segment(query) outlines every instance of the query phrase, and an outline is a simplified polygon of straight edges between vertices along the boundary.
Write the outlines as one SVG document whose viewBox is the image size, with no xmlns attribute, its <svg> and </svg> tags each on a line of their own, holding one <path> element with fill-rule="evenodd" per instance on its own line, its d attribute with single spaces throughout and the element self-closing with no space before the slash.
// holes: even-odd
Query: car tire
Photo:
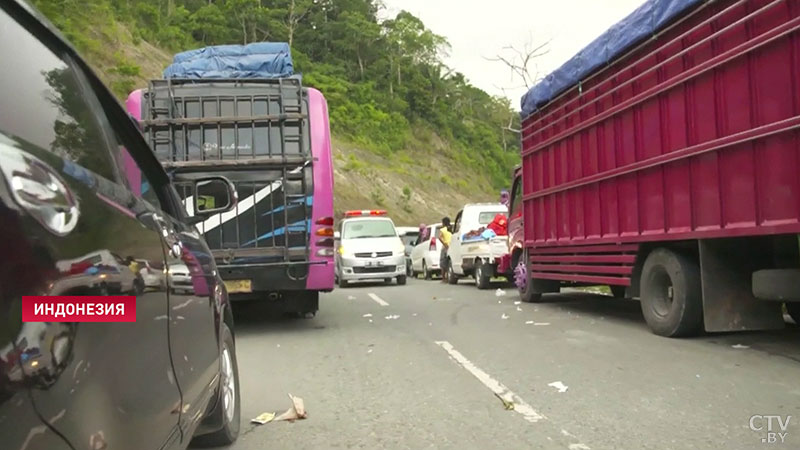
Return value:
<svg viewBox="0 0 800 450">
<path fill-rule="evenodd" d="M 455 285 L 458 284 L 458 277 L 455 273 L 451 263 L 448 263 L 447 283 L 451 285 Z"/>
<path fill-rule="evenodd" d="M 489 289 L 491 282 L 491 274 L 492 270 L 490 265 L 483 262 L 479 262 L 475 268 L 475 275 L 476 285 L 478 289 L 482 290 Z"/>
<path fill-rule="evenodd" d="M 339 287 L 342 288 L 348 288 L 350 284 L 348 281 L 340 278 L 339 281 Z"/>
<path fill-rule="evenodd" d="M 232 334 L 227 324 L 222 324 L 222 342 L 220 358 L 220 381 L 217 402 L 209 417 L 221 421 L 222 425 L 217 431 L 207 434 L 195 437 L 190 444 L 195 447 L 216 447 L 229 445 L 237 440 L 240 430 L 241 409 L 239 377 L 235 349 L 235 345 Z"/>
<path fill-rule="evenodd" d="M 794 302 L 786 302 L 785 304 L 787 312 L 791 318 L 792 318 L 796 325 L 800 326 L 800 303 Z"/>
<path fill-rule="evenodd" d="M 615 298 L 622 299 L 626 298 L 626 288 L 625 286 L 615 285 L 610 285 L 609 287 L 613 297 Z"/>
<path fill-rule="evenodd" d="M 425 280 L 431 280 L 432 278 L 432 272 L 428 269 L 427 264 L 423 259 L 422 266 L 422 270 L 423 276 Z"/>
<path fill-rule="evenodd" d="M 406 285 L 407 281 L 407 277 L 405 276 L 398 276 L 397 279 L 397 284 L 400 285 Z"/>
<path fill-rule="evenodd" d="M 384 284 L 389 285 L 392 283 L 392 278 L 388 278 L 384 279 Z"/>
<path fill-rule="evenodd" d="M 660 247 L 649 254 L 643 266 L 640 284 L 641 288 L 641 307 L 645 320 L 653 332 L 658 335 L 668 337 L 688 336 L 697 334 L 702 330 L 703 320 L 701 279 L 698 263 L 692 258 Z"/>
</svg>

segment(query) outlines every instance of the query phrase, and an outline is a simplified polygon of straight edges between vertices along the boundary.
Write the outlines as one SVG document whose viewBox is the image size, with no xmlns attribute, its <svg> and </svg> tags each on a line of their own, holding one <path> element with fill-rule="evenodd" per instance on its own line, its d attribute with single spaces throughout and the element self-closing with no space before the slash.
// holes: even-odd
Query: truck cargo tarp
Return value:
<svg viewBox="0 0 800 450">
<path fill-rule="evenodd" d="M 521 99 L 521 114 L 523 118 L 534 112 L 539 108 L 604 65 L 611 63 L 633 45 L 654 34 L 680 14 L 699 3 L 708 0 L 649 0 L 621 21 L 614 25 L 577 54 L 534 86 Z"/>
<path fill-rule="evenodd" d="M 172 64 L 166 68 L 163 75 L 167 78 L 279 78 L 291 76 L 293 72 L 293 65 L 290 53 L 290 46 L 286 43 L 261 42 L 244 45 L 230 45 L 212 46 L 183 52 L 175 55 Z"/>
</svg>

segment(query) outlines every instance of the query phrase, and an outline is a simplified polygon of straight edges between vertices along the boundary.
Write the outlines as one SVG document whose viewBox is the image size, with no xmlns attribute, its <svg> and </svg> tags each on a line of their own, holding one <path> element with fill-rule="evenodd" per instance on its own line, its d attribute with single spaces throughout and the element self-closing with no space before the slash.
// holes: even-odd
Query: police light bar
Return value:
<svg viewBox="0 0 800 450">
<path fill-rule="evenodd" d="M 345 217 L 373 216 L 383 216 L 388 213 L 384 210 L 353 210 L 345 212 Z"/>
</svg>

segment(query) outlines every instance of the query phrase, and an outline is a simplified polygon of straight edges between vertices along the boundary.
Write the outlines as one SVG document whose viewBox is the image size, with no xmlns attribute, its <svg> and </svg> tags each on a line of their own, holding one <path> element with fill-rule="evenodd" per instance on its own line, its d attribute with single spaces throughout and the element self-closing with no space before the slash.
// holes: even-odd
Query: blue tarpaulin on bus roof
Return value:
<svg viewBox="0 0 800 450">
<path fill-rule="evenodd" d="M 621 55 L 633 45 L 645 38 L 652 36 L 665 25 L 690 8 L 706 0 L 648 0 L 637 9 L 621 21 L 614 25 L 577 54 L 530 89 L 521 99 L 521 113 L 524 118 L 534 112 L 540 107 L 583 79 L 600 67 L 611 62 Z"/>
<path fill-rule="evenodd" d="M 261 42 L 244 45 L 230 45 L 212 46 L 183 52 L 175 55 L 172 64 L 166 68 L 163 75 L 166 78 L 281 78 L 293 75 L 293 65 L 290 53 L 290 48 L 287 43 Z"/>
</svg>

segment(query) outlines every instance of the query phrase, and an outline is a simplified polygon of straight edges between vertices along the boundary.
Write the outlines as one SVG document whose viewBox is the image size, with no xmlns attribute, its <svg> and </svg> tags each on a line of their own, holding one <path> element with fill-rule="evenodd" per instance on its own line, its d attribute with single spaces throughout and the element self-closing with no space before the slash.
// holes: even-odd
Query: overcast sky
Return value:
<svg viewBox="0 0 800 450">
<path fill-rule="evenodd" d="M 392 0 L 383 0 L 387 8 L 381 15 L 391 17 L 403 9 L 421 18 L 427 27 L 436 33 L 447 38 L 452 47 L 446 61 L 449 66 L 463 73 L 475 85 L 494 95 L 503 95 L 503 87 L 514 108 L 519 109 L 520 98 L 527 91 L 519 78 L 512 78 L 511 71 L 500 62 L 487 61 L 484 57 L 494 57 L 499 53 L 509 57 L 513 56 L 513 52 L 503 52 L 503 47 L 511 45 L 523 50 L 527 44 L 531 48 L 550 40 L 549 53 L 537 59 L 536 67 L 542 77 L 558 67 L 604 31 L 637 8 L 645 0 Z"/>
</svg>

